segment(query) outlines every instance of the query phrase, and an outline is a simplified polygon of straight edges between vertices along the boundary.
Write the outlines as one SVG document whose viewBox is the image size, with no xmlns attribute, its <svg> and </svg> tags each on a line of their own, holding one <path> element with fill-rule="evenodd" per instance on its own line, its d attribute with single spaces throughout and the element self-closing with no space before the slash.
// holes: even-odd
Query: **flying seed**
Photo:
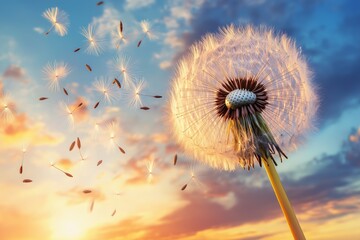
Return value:
<svg viewBox="0 0 360 240">
<path fill-rule="evenodd" d="M 73 141 L 70 146 L 69 151 L 72 151 L 75 145 L 75 141 Z"/>
<path fill-rule="evenodd" d="M 87 70 L 91 72 L 92 70 L 92 68 L 87 64 L 85 64 L 85 65 L 87 69 Z"/>
<path fill-rule="evenodd" d="M 79 150 L 81 147 L 81 142 L 78 136 L 77 139 L 77 146 Z"/>
<path fill-rule="evenodd" d="M 100 102 L 98 102 L 94 105 L 94 109 L 96 109 L 98 106 Z"/>
<path fill-rule="evenodd" d="M 23 183 L 31 183 L 33 181 L 30 179 L 25 179 L 24 178 Z"/>
<path fill-rule="evenodd" d="M 47 97 L 40 97 L 39 99 L 40 101 L 47 100 L 49 98 Z"/>
</svg>

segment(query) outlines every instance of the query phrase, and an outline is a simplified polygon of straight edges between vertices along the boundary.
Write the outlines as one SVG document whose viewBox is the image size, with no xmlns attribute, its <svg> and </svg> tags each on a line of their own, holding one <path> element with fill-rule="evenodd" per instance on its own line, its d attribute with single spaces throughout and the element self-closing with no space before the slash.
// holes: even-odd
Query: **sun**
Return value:
<svg viewBox="0 0 360 240">
<path fill-rule="evenodd" d="M 81 221 L 77 221 L 74 219 L 70 217 L 71 218 L 59 219 L 57 220 L 53 226 L 53 240 L 76 240 L 81 239 L 84 235 L 85 231 L 84 226 Z"/>
</svg>

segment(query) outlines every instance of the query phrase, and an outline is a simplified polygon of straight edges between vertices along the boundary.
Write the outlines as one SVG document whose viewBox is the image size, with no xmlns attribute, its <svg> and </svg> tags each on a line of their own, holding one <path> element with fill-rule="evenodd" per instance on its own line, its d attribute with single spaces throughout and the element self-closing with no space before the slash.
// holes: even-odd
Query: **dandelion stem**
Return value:
<svg viewBox="0 0 360 240">
<path fill-rule="evenodd" d="M 296 216 L 291 204 L 283 187 L 278 174 L 271 159 L 268 159 L 268 161 L 264 163 L 265 169 L 271 184 L 276 196 L 280 206 L 289 226 L 293 236 L 295 240 L 304 240 L 306 239 L 299 223 Z"/>
</svg>

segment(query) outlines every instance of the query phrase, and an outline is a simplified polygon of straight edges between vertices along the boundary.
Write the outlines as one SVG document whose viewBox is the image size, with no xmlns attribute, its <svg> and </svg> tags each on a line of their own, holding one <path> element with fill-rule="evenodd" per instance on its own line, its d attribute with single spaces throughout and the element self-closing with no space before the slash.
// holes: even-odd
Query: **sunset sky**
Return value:
<svg viewBox="0 0 360 240">
<path fill-rule="evenodd" d="M 169 87 L 177 62 L 195 42 L 208 32 L 217 32 L 219 28 L 231 24 L 267 25 L 294 39 L 309 63 L 320 100 L 315 130 L 308 137 L 307 141 L 294 152 L 288 153 L 289 159 L 278 165 L 277 169 L 307 238 L 317 240 L 357 239 L 360 235 L 360 30 L 360 1 L 319 0 L 315 1 L 257 0 L 230 1 L 182 0 L 167 1 L 151 0 L 106 0 L 100 6 L 96 0 L 1 1 L 0 17 L 0 240 L 48 239 L 53 240 L 145 239 L 222 240 L 264 240 L 293 239 L 263 168 L 257 166 L 250 171 L 240 169 L 232 172 L 220 171 L 198 163 L 184 154 L 172 138 L 172 130 L 166 125 Z M 127 70 L 137 82 L 144 80 L 146 85 L 142 93 L 149 96 L 160 95 L 164 98 L 141 97 L 142 104 L 133 107 L 129 102 L 133 99 L 132 92 L 123 82 L 123 75 L 113 67 L 117 58 L 128 60 Z M 41 15 L 48 9 L 55 7 L 67 13 L 70 24 L 66 36 L 60 36 L 53 29 L 45 36 L 52 24 Z M 55 62 L 67 64 L 70 71 L 60 82 L 60 88 L 57 92 L 49 88 L 44 69 Z M 94 26 L 94 31 L 101 40 L 103 50 L 98 56 L 85 52 L 86 42 L 81 30 L 90 24 Z M 108 101 L 93 86 L 100 79 L 109 80 L 115 99 Z M 120 20 L 123 24 L 123 33 L 128 42 L 117 44 L 113 34 L 119 27 Z M 144 19 L 150 23 L 151 39 L 142 32 L 141 23 Z M 69 151 L 70 146 L 78 137 L 82 145 Z M 116 76 L 124 86 L 120 89 L 111 82 Z M 73 111 L 74 122 L 70 121 L 66 107 Z M 178 157 L 176 166 L 172 163 L 176 153 Z M 33 181 L 24 183 L 25 178 Z"/>
</svg>

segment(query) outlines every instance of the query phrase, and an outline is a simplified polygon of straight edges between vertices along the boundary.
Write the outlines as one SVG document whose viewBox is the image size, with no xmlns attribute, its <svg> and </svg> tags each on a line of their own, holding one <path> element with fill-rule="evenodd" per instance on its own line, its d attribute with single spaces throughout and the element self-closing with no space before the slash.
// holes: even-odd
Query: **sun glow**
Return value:
<svg viewBox="0 0 360 240">
<path fill-rule="evenodd" d="M 70 218 L 64 218 L 56 220 L 54 225 L 52 227 L 53 231 L 53 235 L 52 239 L 55 240 L 76 240 L 80 239 L 84 236 L 85 230 L 85 226 L 82 220 L 76 219 L 72 217 L 68 217 Z"/>
</svg>

